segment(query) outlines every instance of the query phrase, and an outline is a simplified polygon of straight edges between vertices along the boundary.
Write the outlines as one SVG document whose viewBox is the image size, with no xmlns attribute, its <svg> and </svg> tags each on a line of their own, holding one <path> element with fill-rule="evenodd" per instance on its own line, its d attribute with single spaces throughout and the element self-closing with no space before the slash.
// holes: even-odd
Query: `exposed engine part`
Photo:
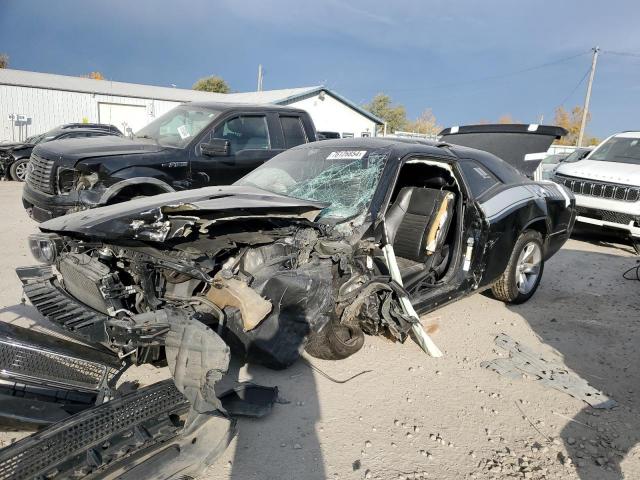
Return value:
<svg viewBox="0 0 640 480">
<path fill-rule="evenodd" d="M 239 309 L 242 319 L 244 331 L 250 331 L 257 327 L 260 323 L 273 309 L 271 302 L 263 298 L 254 290 L 248 286 L 245 282 L 232 278 L 228 279 L 217 277 L 206 296 L 208 300 L 212 302 L 220 308 L 231 307 Z"/>
</svg>

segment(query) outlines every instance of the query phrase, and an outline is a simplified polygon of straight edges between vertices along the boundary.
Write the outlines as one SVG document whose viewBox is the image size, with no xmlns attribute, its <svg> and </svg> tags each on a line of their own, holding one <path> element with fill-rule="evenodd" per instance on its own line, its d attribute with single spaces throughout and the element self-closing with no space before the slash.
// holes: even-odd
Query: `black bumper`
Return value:
<svg viewBox="0 0 640 480">
<path fill-rule="evenodd" d="M 59 217 L 71 212 L 77 211 L 97 206 L 86 198 L 88 192 L 84 191 L 80 192 L 76 191 L 72 191 L 67 195 L 51 195 L 38 190 L 25 183 L 23 189 L 22 199 L 23 205 L 32 219 L 38 222 L 44 222 L 53 218 Z"/>
<path fill-rule="evenodd" d="M 24 184 L 22 198 L 23 205 L 31 218 L 38 222 L 43 222 L 59 216 L 65 215 L 67 213 L 77 205 L 77 203 L 65 196 L 47 194 L 32 188 L 28 183 Z"/>
</svg>

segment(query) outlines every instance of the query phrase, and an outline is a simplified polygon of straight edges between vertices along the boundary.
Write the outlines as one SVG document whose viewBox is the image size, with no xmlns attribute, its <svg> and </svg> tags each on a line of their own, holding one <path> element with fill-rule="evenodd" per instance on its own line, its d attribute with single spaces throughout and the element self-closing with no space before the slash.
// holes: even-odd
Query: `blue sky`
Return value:
<svg viewBox="0 0 640 480">
<path fill-rule="evenodd" d="M 634 0 L 599 2 L 591 0 L 540 1 L 532 2 L 483 0 L 440 1 L 398 0 L 391 1 L 283 0 L 204 0 L 182 1 L 150 0 L 0 0 L 0 52 L 8 52 L 12 68 L 80 76 L 96 69 L 112 80 L 189 88 L 198 78 L 215 73 L 224 77 L 235 91 L 255 90 L 257 64 L 265 65 L 264 89 L 324 84 L 360 104 L 382 91 L 406 106 L 409 116 L 414 118 L 424 109 L 431 108 L 442 126 L 472 123 L 482 119 L 493 120 L 506 113 L 523 122 L 535 122 L 544 114 L 545 123 L 552 121 L 554 108 L 564 101 L 567 108 L 583 102 L 586 81 L 578 85 L 590 66 L 589 49 L 598 44 L 602 49 L 594 85 L 589 133 L 602 137 L 616 131 L 640 128 L 636 110 L 640 103 L 640 31 L 637 27 L 637 4 Z M 521 71 L 550 62 L 551 66 Z M 621 55 L 609 52 L 630 52 L 638 56 Z"/>
</svg>

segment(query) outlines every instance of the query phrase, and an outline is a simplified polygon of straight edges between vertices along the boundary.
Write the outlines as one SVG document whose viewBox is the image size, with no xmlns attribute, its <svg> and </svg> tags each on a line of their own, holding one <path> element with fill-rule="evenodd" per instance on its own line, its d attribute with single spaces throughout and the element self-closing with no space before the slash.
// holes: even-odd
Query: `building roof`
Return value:
<svg viewBox="0 0 640 480">
<path fill-rule="evenodd" d="M 261 104 L 268 103 L 286 105 L 324 91 L 378 124 L 384 123 L 381 119 L 333 91 L 321 85 L 317 86 L 249 92 L 244 92 L 224 94 L 184 89 L 94 79 L 45 73 L 8 69 L 0 69 L 0 85 L 8 85 L 87 93 L 163 100 L 181 102 L 199 101 L 220 102 L 255 103 Z"/>
</svg>

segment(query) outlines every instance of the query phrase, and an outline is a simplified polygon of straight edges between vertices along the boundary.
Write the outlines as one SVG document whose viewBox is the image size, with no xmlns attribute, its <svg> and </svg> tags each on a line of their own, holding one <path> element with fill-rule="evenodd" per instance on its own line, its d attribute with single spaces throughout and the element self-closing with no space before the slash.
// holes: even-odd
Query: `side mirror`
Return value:
<svg viewBox="0 0 640 480">
<path fill-rule="evenodd" d="M 230 141 L 223 139 L 213 139 L 207 143 L 203 143 L 200 146 L 202 155 L 213 157 L 218 156 L 229 156 L 230 152 Z"/>
</svg>

